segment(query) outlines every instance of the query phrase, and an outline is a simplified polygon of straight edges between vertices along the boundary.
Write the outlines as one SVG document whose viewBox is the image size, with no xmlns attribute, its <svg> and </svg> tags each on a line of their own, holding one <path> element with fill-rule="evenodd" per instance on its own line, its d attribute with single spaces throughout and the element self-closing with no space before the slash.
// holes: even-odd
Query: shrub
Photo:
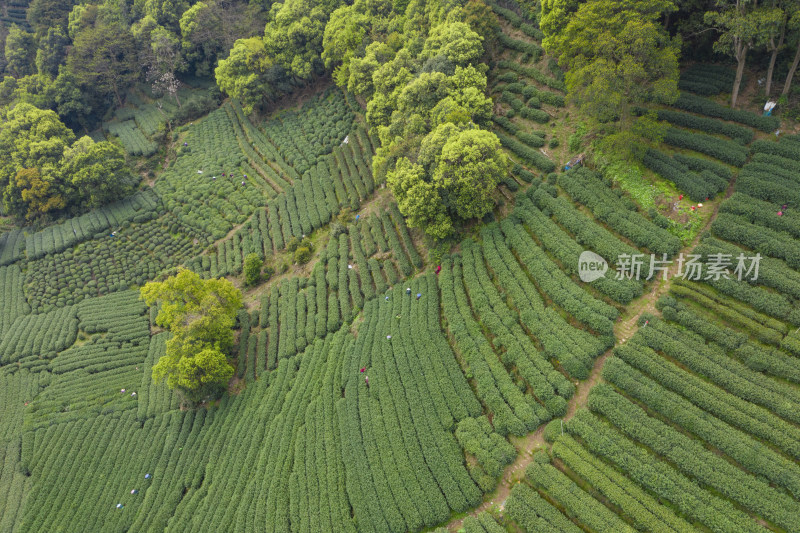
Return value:
<svg viewBox="0 0 800 533">
<path fill-rule="evenodd" d="M 295 249 L 294 258 L 295 263 L 300 264 L 305 264 L 310 260 L 311 256 L 311 251 L 308 247 L 302 246 Z"/>
<path fill-rule="evenodd" d="M 300 240 L 297 236 L 293 236 L 287 241 L 286 246 L 286 250 L 291 253 L 294 253 L 300 244 Z"/>
<path fill-rule="evenodd" d="M 780 126 L 780 119 L 773 116 L 768 117 L 757 115 L 748 111 L 731 109 L 713 101 L 694 95 L 682 93 L 673 105 L 676 108 L 694 113 L 739 123 L 747 125 L 765 132 L 772 132 Z"/>
<path fill-rule="evenodd" d="M 734 166 L 741 167 L 745 162 L 747 158 L 747 149 L 740 144 L 703 134 L 689 132 L 670 127 L 667 132 L 663 140 L 666 144 L 699 152 L 714 157 Z"/>
<path fill-rule="evenodd" d="M 260 281 L 261 275 L 261 269 L 264 263 L 257 253 L 250 253 L 245 257 L 244 266 L 244 270 L 245 284 L 249 286 L 254 286 Z"/>
</svg>

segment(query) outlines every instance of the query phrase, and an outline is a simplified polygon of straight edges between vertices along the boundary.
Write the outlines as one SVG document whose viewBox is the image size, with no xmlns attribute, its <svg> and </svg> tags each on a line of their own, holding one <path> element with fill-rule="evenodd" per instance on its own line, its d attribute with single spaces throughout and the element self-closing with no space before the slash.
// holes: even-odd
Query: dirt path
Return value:
<svg viewBox="0 0 800 533">
<path fill-rule="evenodd" d="M 516 461 L 506 468 L 496 490 L 485 497 L 483 503 L 468 513 L 474 516 L 481 512 L 495 507 L 502 512 L 506 501 L 514 484 L 524 477 L 525 468 L 533 461 L 533 451 L 547 444 L 543 439 L 544 425 L 526 437 L 510 439 L 519 452 Z M 658 313 L 654 305 L 660 297 L 668 292 L 672 280 L 678 274 L 679 264 L 674 260 L 668 271 L 667 279 L 660 278 L 647 287 L 649 290 L 626 306 L 625 311 L 619 318 L 614 327 L 616 346 L 622 344 L 632 337 L 637 329 L 637 322 L 643 313 Z M 613 347 L 597 358 L 589 377 L 577 384 L 576 392 L 569 401 L 566 414 L 563 418 L 566 421 L 572 418 L 578 409 L 585 405 L 591 388 L 600 382 L 602 369 L 606 361 L 612 355 Z M 713 207 L 713 212 L 697 235 L 689 245 L 680 250 L 679 254 L 687 255 L 699 242 L 701 234 L 709 229 L 710 225 L 716 218 L 721 203 L 734 192 L 735 177 L 723 197 L 710 203 L 709 207 Z M 446 524 L 449 531 L 456 532 L 461 528 L 465 517 L 461 517 Z"/>
</svg>

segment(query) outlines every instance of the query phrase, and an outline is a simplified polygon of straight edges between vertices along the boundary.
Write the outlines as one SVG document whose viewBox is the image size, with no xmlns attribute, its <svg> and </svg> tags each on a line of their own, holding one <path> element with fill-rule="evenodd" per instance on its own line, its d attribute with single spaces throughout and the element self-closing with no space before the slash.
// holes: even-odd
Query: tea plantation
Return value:
<svg viewBox="0 0 800 533">
<path fill-rule="evenodd" d="M 734 71 L 721 65 L 696 63 L 682 71 L 677 102 L 636 109 L 666 122 L 664 141 L 644 152 L 640 170 L 653 188 L 669 192 L 669 211 L 645 204 L 624 181 L 591 165 L 562 170 L 574 155 L 564 72 L 542 51 L 542 31 L 511 2 L 487 3 L 500 20 L 488 90 L 494 99 L 490 123 L 512 163 L 498 187 L 499 208 L 467 228 L 444 250 L 407 222 L 373 162 L 388 130 L 367 127 L 373 107 L 326 82 L 300 103 L 282 102 L 260 119 L 231 97 L 203 117 L 174 124 L 173 148 L 151 181 L 123 200 L 43 228 L 15 228 L 0 234 L 0 532 L 409 532 L 800 532 L 800 135 L 773 135 L 781 120 L 723 106 L 717 95 L 729 88 Z M 138 295 L 140 286 L 175 273 L 182 266 L 208 278 L 227 277 L 244 291 L 230 360 L 236 372 L 222 398 L 191 406 L 151 375 L 170 338 Z M 155 154 L 166 121 L 152 102 L 143 99 L 102 125 L 133 156 Z M 244 262 L 249 253 L 260 256 L 273 272 L 253 288 L 244 285 Z M 579 257 L 590 250 L 609 264 L 593 282 L 582 282 Z M 717 275 L 681 276 L 689 257 L 722 265 Z M 757 278 L 737 280 L 737 257 L 761 254 Z M 645 254 L 639 279 L 615 275 L 636 254 Z M 307 261 L 295 261 L 298 241 L 309 246 Z"/>
</svg>

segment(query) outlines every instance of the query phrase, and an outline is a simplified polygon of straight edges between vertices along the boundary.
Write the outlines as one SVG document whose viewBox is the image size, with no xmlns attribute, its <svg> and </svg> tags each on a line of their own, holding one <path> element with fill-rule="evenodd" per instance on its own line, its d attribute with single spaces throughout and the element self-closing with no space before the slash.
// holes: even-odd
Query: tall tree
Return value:
<svg viewBox="0 0 800 533">
<path fill-rule="evenodd" d="M 225 31 L 220 31 L 223 20 L 221 10 L 216 2 L 206 2 L 200 1 L 183 13 L 180 20 L 181 40 L 182 53 L 188 64 L 192 66 L 197 76 L 209 75 L 218 55 L 223 52 Z"/>
<path fill-rule="evenodd" d="M 420 228 L 434 238 L 443 238 L 452 233 L 455 223 L 483 216 L 495 206 L 493 195 L 498 183 L 508 172 L 510 165 L 495 134 L 475 127 L 458 126 L 449 122 L 441 124 L 423 139 L 419 151 L 417 160 L 414 164 L 405 156 L 399 158 L 394 167 L 387 175 L 387 182 L 398 202 L 399 208 L 410 226 Z"/>
<path fill-rule="evenodd" d="M 184 12 L 189 8 L 190 4 L 189 0 L 146 0 L 144 3 L 144 15 L 150 15 L 158 24 L 174 30 L 179 30 L 179 21 Z"/>
<path fill-rule="evenodd" d="M 60 27 L 50 27 L 47 32 L 39 41 L 35 62 L 38 73 L 53 78 L 58 74 L 59 65 L 61 65 L 66 56 L 66 50 L 70 43 L 69 39 L 64 30 Z"/>
<path fill-rule="evenodd" d="M 38 35 L 42 35 L 46 33 L 49 28 L 56 27 L 66 29 L 68 15 L 75 5 L 79 3 L 78 0 L 32 0 L 26 12 L 26 16 L 27 20 Z"/>
<path fill-rule="evenodd" d="M 771 93 L 774 69 L 779 52 L 783 49 L 786 37 L 787 27 L 789 22 L 794 14 L 800 7 L 798 0 L 773 0 L 772 5 L 781 10 L 782 17 L 780 23 L 777 27 L 771 28 L 766 44 L 766 48 L 770 55 L 766 79 L 765 93 L 768 98 Z"/>
<path fill-rule="evenodd" d="M 753 49 L 764 47 L 781 23 L 783 14 L 780 8 L 759 6 L 757 0 L 718 0 L 718 6 L 722 9 L 706 13 L 705 18 L 706 23 L 720 31 L 720 36 L 714 45 L 715 51 L 732 56 L 737 62 L 737 68 L 731 98 L 731 106 L 735 108 L 737 101 L 748 52 Z"/>
<path fill-rule="evenodd" d="M 98 114 L 92 112 L 96 104 L 100 108 L 100 103 L 93 103 L 89 93 L 82 89 L 78 79 L 69 69 L 62 65 L 59 69 L 59 73 L 50 88 L 50 93 L 53 99 L 56 111 L 61 119 L 69 127 L 75 131 L 82 129 L 88 131 L 93 124 L 91 119 L 99 120 Z"/>
<path fill-rule="evenodd" d="M 787 29 L 789 33 L 790 39 L 794 41 L 796 48 L 794 57 L 787 74 L 782 91 L 782 95 L 787 95 L 790 89 L 794 75 L 800 62 L 800 8 L 793 10 L 787 22 Z"/>
<path fill-rule="evenodd" d="M 74 133 L 61 122 L 54 111 L 39 109 L 30 104 L 21 103 L 0 113 L 0 183 L 4 188 L 20 169 L 57 167 L 65 150 L 74 140 Z"/>
<path fill-rule="evenodd" d="M 18 79 L 34 73 L 36 51 L 36 41 L 33 34 L 27 32 L 16 25 L 12 25 L 6 38 L 5 46 L 6 71 Z"/>
<path fill-rule="evenodd" d="M 334 78 L 337 84 L 341 86 L 346 86 L 350 75 L 349 66 L 352 59 L 363 41 L 370 26 L 370 17 L 365 13 L 358 11 L 359 4 L 342 6 L 332 13 L 324 31 L 322 58 L 327 68 L 335 67 Z"/>
<path fill-rule="evenodd" d="M 582 111 L 599 122 L 612 122 L 620 119 L 622 127 L 629 127 L 632 120 L 631 109 L 635 105 L 647 102 L 671 103 L 677 96 L 679 42 L 667 35 L 659 21 L 663 14 L 676 9 L 672 0 L 590 0 L 579 5 L 565 21 L 552 21 L 550 33 L 545 33 L 544 45 L 547 51 L 557 56 L 565 70 L 569 98 L 581 106 Z M 563 2 L 567 6 L 549 13 L 570 13 L 571 2 Z"/>
<path fill-rule="evenodd" d="M 153 368 L 153 379 L 157 382 L 165 379 L 168 386 L 181 392 L 188 400 L 195 402 L 222 389 L 233 375 L 233 367 L 228 363 L 226 355 L 233 346 L 233 330 L 236 313 L 242 306 L 242 293 L 224 278 L 203 280 L 198 274 L 181 268 L 177 275 L 168 278 L 162 282 L 148 282 L 140 291 L 142 299 L 151 306 L 158 302 L 160 306 L 156 320 L 157 324 L 168 329 L 173 335 L 167 342 L 166 352 Z"/>
<path fill-rule="evenodd" d="M 75 203 L 81 203 L 89 207 L 98 207 L 117 200 L 132 192 L 136 185 L 134 177 L 125 160 L 125 154 L 121 147 L 107 141 L 96 143 L 88 136 L 84 136 L 64 152 L 61 167 L 65 180 L 74 191 Z"/>
<path fill-rule="evenodd" d="M 3 200 L 7 212 L 30 222 L 56 210 L 67 208 L 82 210 L 117 200 L 135 189 L 137 181 L 126 164 L 125 155 L 121 148 L 109 142 L 96 143 L 87 136 L 74 142 L 74 133 L 64 125 L 53 111 L 39 109 L 29 103 L 19 102 L 13 108 L 4 110 L 0 117 L 0 184 L 3 189 Z"/>
<path fill-rule="evenodd" d="M 215 77 L 220 90 L 240 100 L 245 111 L 249 114 L 255 108 L 276 97 L 282 87 L 286 87 L 283 81 L 283 70 L 280 65 L 276 65 L 268 55 L 261 37 L 253 37 L 248 39 L 237 40 L 227 59 L 219 60 L 219 64 L 215 71 Z"/>
<path fill-rule="evenodd" d="M 67 63 L 69 69 L 87 90 L 103 95 L 113 96 L 119 106 L 123 105 L 122 96 L 138 77 L 141 69 L 137 61 L 137 55 L 132 35 L 126 28 L 101 24 L 96 26 L 86 28 L 77 35 Z"/>
<path fill-rule="evenodd" d="M 339 0 L 314 1 L 310 0 L 287 0 L 282 3 L 273 3 L 270 13 L 270 19 L 265 28 L 264 37 L 264 46 L 269 56 L 277 63 L 281 65 L 293 76 L 301 80 L 309 80 L 314 76 L 323 72 L 323 62 L 321 58 L 325 26 L 331 14 L 340 4 Z"/>
<path fill-rule="evenodd" d="M 20 218 L 24 217 L 25 221 L 29 223 L 34 222 L 43 217 L 47 216 L 50 212 L 64 208 L 66 204 L 59 185 L 54 175 L 52 167 L 47 169 L 48 173 L 44 177 L 38 168 L 20 169 L 7 187 L 4 196 L 8 212 Z"/>
</svg>

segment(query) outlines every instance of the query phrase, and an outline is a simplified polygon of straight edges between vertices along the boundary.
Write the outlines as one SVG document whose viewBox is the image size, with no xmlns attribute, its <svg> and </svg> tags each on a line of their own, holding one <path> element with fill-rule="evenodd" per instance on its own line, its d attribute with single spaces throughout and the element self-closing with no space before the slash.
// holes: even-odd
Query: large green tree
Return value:
<svg viewBox="0 0 800 533">
<path fill-rule="evenodd" d="M 560 65 L 566 70 L 566 82 L 570 99 L 580 106 L 582 112 L 600 122 L 622 121 L 624 127 L 630 124 L 632 106 L 646 102 L 671 103 L 677 96 L 679 42 L 667 35 L 659 21 L 662 15 L 676 8 L 671 0 L 590 0 L 581 4 L 573 12 L 574 2 L 545 2 L 553 8 L 543 19 L 550 18 L 544 40 L 546 50 L 558 57 Z M 556 15 L 563 13 L 565 18 L 556 20 Z"/>
<path fill-rule="evenodd" d="M 60 27 L 51 27 L 43 37 L 39 40 L 35 63 L 39 74 L 48 76 L 52 78 L 58 74 L 59 65 L 61 65 L 66 56 L 66 50 L 70 43 L 69 39 L 64 30 Z"/>
<path fill-rule="evenodd" d="M 33 73 L 35 68 L 36 46 L 36 41 L 33 34 L 27 32 L 16 25 L 12 25 L 6 38 L 5 45 L 6 70 L 12 75 L 18 79 Z"/>
<path fill-rule="evenodd" d="M 757 0 L 718 0 L 719 9 L 706 13 L 705 18 L 706 23 L 715 28 L 721 33 L 714 45 L 715 51 L 732 56 L 737 61 L 737 69 L 731 96 L 731 106 L 735 107 L 738 99 L 738 95 L 748 53 L 752 50 L 766 47 L 782 23 L 784 15 L 780 8 L 767 5 L 759 6 Z"/>
<path fill-rule="evenodd" d="M 61 122 L 54 111 L 39 109 L 27 103 L 21 103 L 0 113 L 0 175 L 0 186 L 5 187 L 20 169 L 57 167 L 65 151 L 74 141 L 74 133 Z"/>
<path fill-rule="evenodd" d="M 259 37 L 237 40 L 227 59 L 220 60 L 215 72 L 216 81 L 221 91 L 240 100 L 243 107 L 247 113 L 269 101 L 273 100 L 285 86 L 283 68 L 275 63 L 267 53 L 263 39 Z"/>
<path fill-rule="evenodd" d="M 107 141 L 96 143 L 88 136 L 84 136 L 65 151 L 60 165 L 66 182 L 74 189 L 75 203 L 81 203 L 89 207 L 98 207 L 119 199 L 133 191 L 137 182 L 125 160 L 125 154 L 121 147 Z"/>
<path fill-rule="evenodd" d="M 501 148 L 498 138 L 491 132 L 474 127 L 457 126 L 449 121 L 441 124 L 423 139 L 416 162 L 412 163 L 407 157 L 400 157 L 387 176 L 387 182 L 410 226 L 419 227 L 434 238 L 443 238 L 452 233 L 455 223 L 481 217 L 494 207 L 494 193 L 500 180 L 508 174 L 510 163 Z"/>
<path fill-rule="evenodd" d="M 215 2 L 208 2 L 202 1 L 195 4 L 183 13 L 179 23 L 181 32 L 181 48 L 185 59 L 197 75 L 201 76 L 210 74 L 218 55 L 223 52 L 224 44 L 224 32 L 219 32 L 222 25 L 222 12 Z"/>
<path fill-rule="evenodd" d="M 140 291 L 142 299 L 149 305 L 159 304 L 159 311 L 155 321 L 158 325 L 168 329 L 172 335 L 166 346 L 166 354 L 153 366 L 153 379 L 157 382 L 165 380 L 168 386 L 181 392 L 188 401 L 196 402 L 223 389 L 233 375 L 234 370 L 225 356 L 233 346 L 233 329 L 236 314 L 242 305 L 242 293 L 229 281 L 223 278 L 203 280 L 197 273 L 181 268 L 178 273 L 162 282 L 148 282 Z"/>
<path fill-rule="evenodd" d="M 0 186 L 3 190 L 3 202 L 8 213 L 31 222 L 51 213 L 66 208 L 77 211 L 115 201 L 135 189 L 136 180 L 127 165 L 122 149 L 110 142 L 95 143 L 90 137 L 84 137 L 75 142 L 74 133 L 61 122 L 54 111 L 40 109 L 24 101 L 0 113 Z"/>
<path fill-rule="evenodd" d="M 27 168 L 19 170 L 6 188 L 4 195 L 7 211 L 30 223 L 47 216 L 50 212 L 62 209 L 67 205 L 54 169 L 50 167 L 44 169 L 45 175 L 37 168 Z"/>
<path fill-rule="evenodd" d="M 134 83 L 141 73 L 141 67 L 137 60 L 137 53 L 131 32 L 120 26 L 101 24 L 83 29 L 78 33 L 67 61 L 67 66 L 85 90 L 102 96 L 113 97 L 118 105 L 123 105 L 123 96 L 129 87 Z"/>
<path fill-rule="evenodd" d="M 270 19 L 265 28 L 264 37 L 264 44 L 269 56 L 294 76 L 302 80 L 307 80 L 322 72 L 323 62 L 321 58 L 325 26 L 331 14 L 341 3 L 337 0 L 314 1 L 310 0 L 287 0 L 282 3 L 273 3 L 270 13 Z"/>
<path fill-rule="evenodd" d="M 38 35 L 44 35 L 50 28 L 58 27 L 66 30 L 67 19 L 70 12 L 75 4 L 79 3 L 78 0 L 32 0 L 26 12 L 26 18 Z"/>
<path fill-rule="evenodd" d="M 793 10 L 787 21 L 787 26 L 788 36 L 787 41 L 795 46 L 795 52 L 793 60 L 789 67 L 782 90 L 782 95 L 788 95 L 789 91 L 791 87 L 794 75 L 800 62 L 800 9 Z"/>
</svg>

